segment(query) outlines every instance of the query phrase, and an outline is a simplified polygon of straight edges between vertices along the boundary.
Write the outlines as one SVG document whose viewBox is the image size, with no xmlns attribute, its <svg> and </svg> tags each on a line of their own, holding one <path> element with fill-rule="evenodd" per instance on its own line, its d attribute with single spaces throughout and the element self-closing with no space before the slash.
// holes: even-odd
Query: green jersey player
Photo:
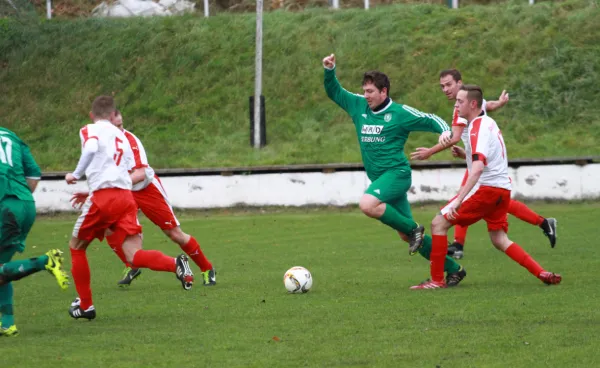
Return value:
<svg viewBox="0 0 600 368">
<path fill-rule="evenodd" d="M 362 212 L 369 217 L 374 218 L 398 231 L 403 240 L 409 242 L 409 252 L 412 256 L 418 251 L 424 258 L 429 259 L 431 250 L 431 236 L 424 236 L 424 227 L 413 220 L 407 195 L 412 183 L 410 163 L 404 153 L 404 146 L 411 132 L 423 131 L 441 134 L 450 129 L 442 119 L 432 114 L 426 114 L 406 105 L 393 102 L 389 97 L 390 83 L 386 75 L 378 71 L 364 73 L 363 86 L 364 95 L 353 94 L 343 89 L 335 75 L 335 58 L 333 54 L 322 59 L 325 70 L 324 83 L 327 94 L 331 99 L 349 114 L 354 124 L 357 134 L 365 171 L 371 183 L 360 200 L 359 205 Z M 448 286 L 456 286 L 466 275 L 464 269 L 450 257 L 446 257 L 445 268 Z"/>
<path fill-rule="evenodd" d="M 66 289 L 68 285 L 68 277 L 62 268 L 62 259 L 60 250 L 51 250 L 42 256 L 18 261 L 10 261 L 16 252 L 24 252 L 26 238 L 34 222 L 36 215 L 35 201 L 32 195 L 41 177 L 41 172 L 30 152 L 29 148 L 12 132 L 0 126 L 0 214 L 2 221 L 0 228 L 0 336 L 14 336 L 19 334 L 14 322 L 13 307 L 13 291 L 12 282 L 45 269 L 54 275 L 62 289 Z"/>
</svg>

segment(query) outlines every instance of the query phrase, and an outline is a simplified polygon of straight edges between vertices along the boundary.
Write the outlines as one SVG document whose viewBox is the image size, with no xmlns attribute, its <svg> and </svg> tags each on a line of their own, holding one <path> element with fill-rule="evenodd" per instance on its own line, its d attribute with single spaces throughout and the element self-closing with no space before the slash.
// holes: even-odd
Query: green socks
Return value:
<svg viewBox="0 0 600 368">
<path fill-rule="evenodd" d="M 37 257 L 24 260 L 13 261 L 3 264 L 0 268 L 0 278 L 7 282 L 15 281 L 45 269 L 45 266 L 48 261 L 48 256 L 44 255 L 44 256 Z"/>
<path fill-rule="evenodd" d="M 383 223 L 391 227 L 396 230 L 401 232 L 409 236 L 417 226 L 418 226 L 416 222 L 410 218 L 402 216 L 402 215 L 390 205 L 386 205 L 385 213 L 378 219 Z"/>
<path fill-rule="evenodd" d="M 1 318 L 0 322 L 3 328 L 7 328 L 15 324 L 14 322 L 13 305 L 13 288 L 11 282 L 0 286 L 0 310 Z"/>
</svg>

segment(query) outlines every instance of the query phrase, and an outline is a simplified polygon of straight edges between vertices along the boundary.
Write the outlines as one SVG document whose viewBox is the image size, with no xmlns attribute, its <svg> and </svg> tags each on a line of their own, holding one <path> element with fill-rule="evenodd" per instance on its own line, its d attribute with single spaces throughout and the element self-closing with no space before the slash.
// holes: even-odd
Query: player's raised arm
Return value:
<svg viewBox="0 0 600 368">
<path fill-rule="evenodd" d="M 509 94 L 505 91 L 507 90 L 503 90 L 498 100 L 494 101 L 486 101 L 485 110 L 489 112 L 496 110 L 504 106 L 509 100 Z"/>
<path fill-rule="evenodd" d="M 328 97 L 332 100 L 348 113 L 352 115 L 353 111 L 359 107 L 365 100 L 363 96 L 349 92 L 343 88 L 337 79 L 335 71 L 336 62 L 334 53 L 323 59 L 324 75 L 324 86 Z"/>
</svg>

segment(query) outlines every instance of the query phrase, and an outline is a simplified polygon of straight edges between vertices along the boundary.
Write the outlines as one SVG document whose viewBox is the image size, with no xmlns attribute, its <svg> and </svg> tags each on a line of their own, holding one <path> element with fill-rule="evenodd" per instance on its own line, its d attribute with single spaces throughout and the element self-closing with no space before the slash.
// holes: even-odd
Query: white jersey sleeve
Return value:
<svg viewBox="0 0 600 368">
<path fill-rule="evenodd" d="M 153 181 L 155 174 L 154 170 L 150 167 L 144 147 L 141 141 L 132 133 L 124 129 L 124 133 L 131 147 L 133 156 L 131 163 L 128 168 L 131 171 L 138 169 L 143 168 L 145 172 L 145 178 L 144 180 L 133 185 L 132 191 L 138 191 L 143 189 L 147 187 Z"/>
</svg>

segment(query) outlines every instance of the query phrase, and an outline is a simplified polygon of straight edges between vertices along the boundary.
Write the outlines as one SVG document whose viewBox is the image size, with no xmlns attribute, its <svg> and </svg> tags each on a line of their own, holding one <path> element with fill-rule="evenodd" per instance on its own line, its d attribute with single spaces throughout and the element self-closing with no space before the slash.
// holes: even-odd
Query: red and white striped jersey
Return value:
<svg viewBox="0 0 600 368">
<path fill-rule="evenodd" d="M 108 120 L 100 120 L 93 124 L 89 124 L 80 129 L 80 136 L 82 149 L 88 140 L 96 139 L 98 143 L 98 149 L 94 154 L 92 160 L 85 170 L 88 186 L 91 193 L 100 189 L 111 188 L 118 188 L 131 190 L 132 184 L 128 170 L 128 163 L 132 158 L 132 151 L 123 132 L 114 126 Z"/>
<path fill-rule="evenodd" d="M 467 146 L 466 142 L 468 139 L 468 133 L 466 128 L 468 125 L 467 119 L 459 117 L 457 108 L 455 106 L 453 113 L 452 127 L 453 126 L 461 126 L 465 128 L 461 134 L 461 138 L 466 148 Z M 486 105 L 486 101 L 485 98 L 482 102 L 482 108 L 483 114 L 487 115 Z"/>
<path fill-rule="evenodd" d="M 123 132 L 127 139 L 131 147 L 133 156 L 133 160 L 129 162 L 128 169 L 130 172 L 136 169 L 144 168 L 145 172 L 145 178 L 144 180 L 133 185 L 132 191 L 138 191 L 143 189 L 147 187 L 152 182 L 155 175 L 154 170 L 150 166 L 148 162 L 146 153 L 144 148 L 140 140 L 132 133 L 124 129 Z"/>
<path fill-rule="evenodd" d="M 506 147 L 501 132 L 496 123 L 492 118 L 486 115 L 482 115 L 474 119 L 465 130 L 468 134 L 468 139 L 465 143 L 466 158 L 469 174 L 472 169 L 473 159 L 476 155 L 479 160 L 483 162 L 485 166 L 482 174 L 476 187 L 483 186 L 491 186 L 511 190 L 511 184 L 508 172 L 508 160 Z"/>
</svg>

